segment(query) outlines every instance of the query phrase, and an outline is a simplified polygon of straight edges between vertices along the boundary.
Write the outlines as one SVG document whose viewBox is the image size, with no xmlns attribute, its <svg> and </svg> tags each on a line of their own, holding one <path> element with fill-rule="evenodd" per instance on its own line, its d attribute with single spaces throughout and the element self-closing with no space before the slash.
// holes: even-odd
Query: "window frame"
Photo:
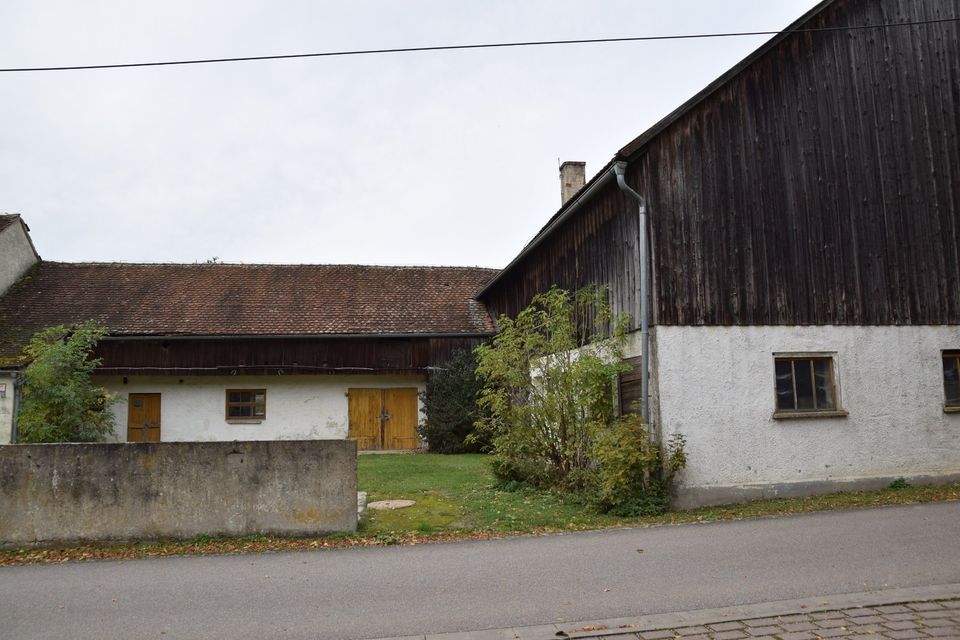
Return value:
<svg viewBox="0 0 960 640">
<path fill-rule="evenodd" d="M 773 352 L 773 370 L 774 376 L 773 395 L 774 407 L 773 418 L 778 420 L 785 419 L 821 418 L 845 417 L 849 415 L 842 405 L 836 352 Z M 831 389 L 833 398 L 833 407 L 826 408 L 780 409 L 777 388 L 776 369 L 778 362 L 785 361 L 795 362 L 800 360 L 809 361 L 821 360 L 828 362 Z M 794 404 L 797 405 L 796 372 L 795 365 L 791 367 L 791 376 L 793 384 Z M 814 387 L 813 400 L 816 406 L 816 392 Z"/>
<path fill-rule="evenodd" d="M 260 423 L 266 419 L 267 415 L 267 390 L 264 388 L 229 388 L 225 390 L 225 420 L 229 423 Z M 234 402 L 230 400 L 230 393 L 252 393 L 254 398 L 261 393 L 263 397 L 263 402 L 259 403 L 255 400 L 248 402 L 238 401 Z M 251 416 L 230 416 L 230 409 L 233 407 L 251 407 Z M 262 414 L 257 415 L 256 411 L 258 404 L 262 404 Z"/>
<path fill-rule="evenodd" d="M 945 349 L 941 351 L 941 379 L 943 387 L 943 411 L 946 413 L 960 413 L 960 398 L 954 403 L 949 402 L 947 394 L 947 369 L 946 365 L 948 360 L 953 360 L 955 363 L 956 370 L 960 376 L 960 349 Z"/>
</svg>

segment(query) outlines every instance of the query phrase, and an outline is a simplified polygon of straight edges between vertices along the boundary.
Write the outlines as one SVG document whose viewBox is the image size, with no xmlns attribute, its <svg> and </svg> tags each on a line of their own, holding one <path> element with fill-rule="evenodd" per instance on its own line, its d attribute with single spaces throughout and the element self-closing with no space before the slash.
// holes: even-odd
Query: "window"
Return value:
<svg viewBox="0 0 960 640">
<path fill-rule="evenodd" d="M 825 415 L 840 416 L 847 414 L 840 407 L 837 388 L 833 356 L 820 354 L 801 354 L 781 355 L 775 354 L 776 412 L 774 418 L 805 417 L 811 416 L 820 417 Z"/>
<path fill-rule="evenodd" d="M 943 351 L 943 371 L 945 398 L 944 410 L 951 412 L 960 412 L 960 351 Z"/>
<path fill-rule="evenodd" d="M 227 421 L 236 420 L 263 420 L 266 415 L 266 389 L 227 389 L 226 394 L 226 417 Z"/>
</svg>

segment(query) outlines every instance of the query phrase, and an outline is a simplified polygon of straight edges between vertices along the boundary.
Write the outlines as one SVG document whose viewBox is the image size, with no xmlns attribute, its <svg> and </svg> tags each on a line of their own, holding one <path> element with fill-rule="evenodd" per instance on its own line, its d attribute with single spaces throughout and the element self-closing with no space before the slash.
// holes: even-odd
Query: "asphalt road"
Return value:
<svg viewBox="0 0 960 640">
<path fill-rule="evenodd" d="M 941 503 L 733 522 L 608 531 L 479 542 L 273 554 L 169 558 L 0 568 L 0 638 L 212 638 L 367 638 L 632 616 L 890 588 L 960 583 L 960 503 Z"/>
</svg>

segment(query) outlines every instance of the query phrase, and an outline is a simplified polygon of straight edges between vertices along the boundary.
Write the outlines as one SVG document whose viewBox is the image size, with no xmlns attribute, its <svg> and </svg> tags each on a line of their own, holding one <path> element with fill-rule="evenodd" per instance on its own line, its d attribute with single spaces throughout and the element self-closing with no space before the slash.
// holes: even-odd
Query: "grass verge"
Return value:
<svg viewBox="0 0 960 640">
<path fill-rule="evenodd" d="M 592 512 L 574 498 L 533 490 L 506 491 L 498 489 L 482 455 L 383 455 L 359 457 L 359 488 L 368 492 L 368 500 L 412 499 L 418 502 L 412 507 L 391 511 L 366 511 L 357 533 L 301 538 L 254 536 L 235 538 L 201 536 L 187 541 L 162 541 L 120 544 L 92 544 L 55 548 L 25 548 L 0 550 L 0 565 L 103 559 L 132 559 L 158 556 L 289 551 L 498 538 L 510 535 L 536 534 L 618 527 L 631 527 L 740 519 L 842 509 L 960 500 L 960 483 L 934 486 L 903 486 L 868 492 L 845 492 L 805 498 L 778 499 L 668 513 L 658 517 L 622 518 Z"/>
</svg>

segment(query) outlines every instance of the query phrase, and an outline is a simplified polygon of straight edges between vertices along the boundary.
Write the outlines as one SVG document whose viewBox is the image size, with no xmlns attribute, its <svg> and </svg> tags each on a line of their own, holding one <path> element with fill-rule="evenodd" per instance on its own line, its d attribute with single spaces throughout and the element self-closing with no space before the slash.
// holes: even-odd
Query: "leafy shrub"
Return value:
<svg viewBox="0 0 960 640">
<path fill-rule="evenodd" d="M 471 437 L 474 432 L 474 423 L 479 419 L 478 396 L 481 385 L 476 376 L 476 362 L 472 352 L 460 350 L 453 353 L 443 369 L 436 371 L 427 383 L 425 392 L 421 396 L 425 419 L 418 427 L 421 438 L 427 441 L 431 452 L 450 454 L 480 452 L 487 448 L 488 442 L 484 437 Z"/>
<path fill-rule="evenodd" d="M 90 379 L 94 369 L 100 364 L 100 360 L 90 358 L 93 348 L 106 331 L 91 321 L 69 327 L 58 326 L 40 330 L 24 350 L 31 362 L 25 369 L 18 420 L 18 441 L 26 443 L 81 442 L 99 441 L 114 432 L 114 416 L 108 409 L 111 399 L 105 389 L 95 386 Z"/>
<path fill-rule="evenodd" d="M 492 439 L 492 470 L 502 484 L 525 484 L 579 494 L 604 511 L 617 510 L 634 514 L 661 512 L 667 507 L 667 488 L 674 474 L 686 464 L 682 436 L 674 436 L 662 454 L 639 415 L 615 416 L 613 391 L 619 372 L 625 369 L 621 359 L 627 318 L 612 318 L 604 289 L 588 288 L 572 294 L 557 288 L 538 296 L 514 319 L 504 316 L 498 320 L 499 332 L 491 344 L 476 348 L 479 375 L 483 383 L 479 402 L 484 411 L 477 428 Z"/>
</svg>

